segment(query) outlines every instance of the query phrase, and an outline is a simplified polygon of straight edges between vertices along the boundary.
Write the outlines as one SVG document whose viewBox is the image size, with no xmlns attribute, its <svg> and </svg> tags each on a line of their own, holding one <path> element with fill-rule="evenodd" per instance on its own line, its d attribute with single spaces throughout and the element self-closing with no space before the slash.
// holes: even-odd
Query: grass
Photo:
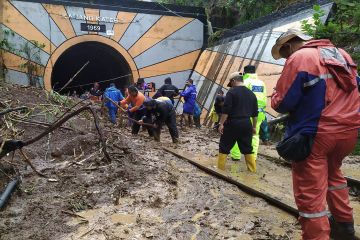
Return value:
<svg viewBox="0 0 360 240">
<path fill-rule="evenodd" d="M 358 141 L 354 150 L 351 155 L 360 156 L 360 141 L 358 138 Z"/>
</svg>

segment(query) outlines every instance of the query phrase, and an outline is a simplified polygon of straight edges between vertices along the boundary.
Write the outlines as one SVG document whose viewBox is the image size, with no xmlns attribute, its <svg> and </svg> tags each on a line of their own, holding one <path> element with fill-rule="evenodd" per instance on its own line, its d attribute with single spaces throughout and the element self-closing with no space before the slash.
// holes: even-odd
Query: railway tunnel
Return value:
<svg viewBox="0 0 360 240">
<path fill-rule="evenodd" d="M 102 89 L 108 87 L 110 83 L 115 83 L 119 89 L 123 89 L 130 84 L 131 71 L 129 65 L 122 55 L 110 46 L 103 44 L 104 43 L 90 41 L 79 43 L 67 49 L 58 59 L 54 64 L 54 68 L 52 73 L 51 80 L 52 88 L 56 91 L 60 91 L 61 94 L 72 94 L 75 90 L 77 94 L 81 94 L 91 88 L 94 82 L 99 82 Z M 67 85 L 71 78 L 74 79 Z M 83 69 L 82 67 L 88 62 L 88 63 Z"/>
</svg>

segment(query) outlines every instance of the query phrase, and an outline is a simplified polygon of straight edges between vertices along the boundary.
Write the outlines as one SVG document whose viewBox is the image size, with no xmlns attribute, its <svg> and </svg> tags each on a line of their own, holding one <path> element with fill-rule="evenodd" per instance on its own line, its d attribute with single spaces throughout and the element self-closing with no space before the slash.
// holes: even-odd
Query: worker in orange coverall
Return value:
<svg viewBox="0 0 360 240">
<path fill-rule="evenodd" d="M 349 203 L 349 197 L 347 183 L 340 169 L 343 159 L 352 152 L 357 142 L 360 123 L 360 116 L 359 112 L 360 104 L 356 80 L 356 66 L 348 53 L 341 49 L 336 48 L 328 39 L 313 40 L 299 31 L 291 29 L 279 37 L 272 49 L 272 54 L 275 59 L 286 58 L 285 66 L 272 95 L 271 102 L 273 109 L 280 113 L 289 113 L 289 119 L 284 139 L 312 139 L 312 145 L 309 149 L 307 156 L 303 159 L 292 162 L 293 187 L 295 200 L 299 211 L 299 219 L 302 229 L 302 238 L 308 240 L 327 240 L 331 234 L 333 238 L 341 240 L 354 239 L 355 232 L 352 208 Z M 326 209 L 328 204 L 329 213 Z"/>
</svg>

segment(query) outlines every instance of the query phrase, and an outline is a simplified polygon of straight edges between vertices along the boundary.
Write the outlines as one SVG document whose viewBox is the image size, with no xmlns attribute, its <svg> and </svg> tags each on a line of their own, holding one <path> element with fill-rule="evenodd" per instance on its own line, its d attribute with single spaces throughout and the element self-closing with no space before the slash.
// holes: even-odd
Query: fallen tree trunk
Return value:
<svg viewBox="0 0 360 240">
<path fill-rule="evenodd" d="M 106 149 L 106 143 L 103 134 L 99 125 L 99 121 L 97 116 L 93 109 L 90 107 L 91 103 L 89 103 L 84 106 L 78 109 L 63 116 L 52 124 L 43 132 L 33 138 L 26 141 L 12 140 L 0 141 L 0 159 L 7 154 L 18 149 L 22 149 L 24 147 L 32 144 L 44 137 L 53 131 L 58 128 L 68 120 L 84 111 L 89 111 L 93 116 L 97 132 L 98 132 L 102 150 L 108 162 L 111 162 L 111 158 Z M 76 104 L 72 109 L 77 105 Z"/>
</svg>

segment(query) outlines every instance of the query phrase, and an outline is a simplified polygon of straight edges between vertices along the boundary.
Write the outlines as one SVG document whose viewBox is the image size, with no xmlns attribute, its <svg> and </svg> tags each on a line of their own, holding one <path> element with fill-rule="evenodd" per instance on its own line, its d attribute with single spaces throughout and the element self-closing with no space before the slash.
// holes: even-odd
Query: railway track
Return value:
<svg viewBox="0 0 360 240">
<path fill-rule="evenodd" d="M 206 172 L 207 173 L 222 179 L 230 183 L 235 185 L 244 191 L 254 196 L 259 197 L 265 200 L 272 205 L 278 208 L 295 217 L 299 216 L 298 215 L 298 211 L 291 197 L 289 199 L 289 195 L 284 194 L 278 189 L 272 192 L 277 192 L 278 194 L 274 194 L 268 193 L 266 189 L 273 188 L 275 187 L 271 185 L 266 186 L 266 182 L 262 181 L 262 177 L 257 177 L 255 180 L 247 181 L 249 177 L 253 177 L 257 175 L 251 175 L 241 179 L 238 178 L 238 176 L 234 177 L 234 174 L 227 171 L 223 171 L 213 167 L 211 162 L 208 161 L 209 159 L 181 150 L 164 147 L 163 148 L 165 151 L 185 160 Z M 356 184 L 356 186 L 360 186 L 358 180 L 349 178 L 349 184 Z M 360 240 L 359 227 L 357 227 L 357 231 L 355 239 Z M 282 161 L 281 164 L 286 164 L 286 162 L 277 158 L 276 161 Z M 263 155 L 265 157 L 271 158 L 271 156 Z"/>
<path fill-rule="evenodd" d="M 291 168 L 291 163 L 288 162 L 278 157 L 272 156 L 268 154 L 260 153 L 259 151 L 258 155 L 263 157 L 268 160 L 274 162 L 278 164 L 280 164 L 289 168 Z M 360 191 L 360 180 L 349 176 L 345 176 L 345 178 L 347 181 L 349 187 L 351 188 L 355 188 L 356 191 Z"/>
<path fill-rule="evenodd" d="M 260 153 L 260 148 L 258 154 L 258 155 L 263 157 L 276 163 L 291 168 L 291 163 L 284 160 L 279 156 L 272 156 L 269 154 Z M 357 191 L 360 191 L 360 180 L 350 176 L 344 176 L 348 183 L 348 186 L 351 188 L 355 187 Z M 219 144 L 219 141 L 210 140 L 213 142 L 217 144 Z"/>
</svg>

